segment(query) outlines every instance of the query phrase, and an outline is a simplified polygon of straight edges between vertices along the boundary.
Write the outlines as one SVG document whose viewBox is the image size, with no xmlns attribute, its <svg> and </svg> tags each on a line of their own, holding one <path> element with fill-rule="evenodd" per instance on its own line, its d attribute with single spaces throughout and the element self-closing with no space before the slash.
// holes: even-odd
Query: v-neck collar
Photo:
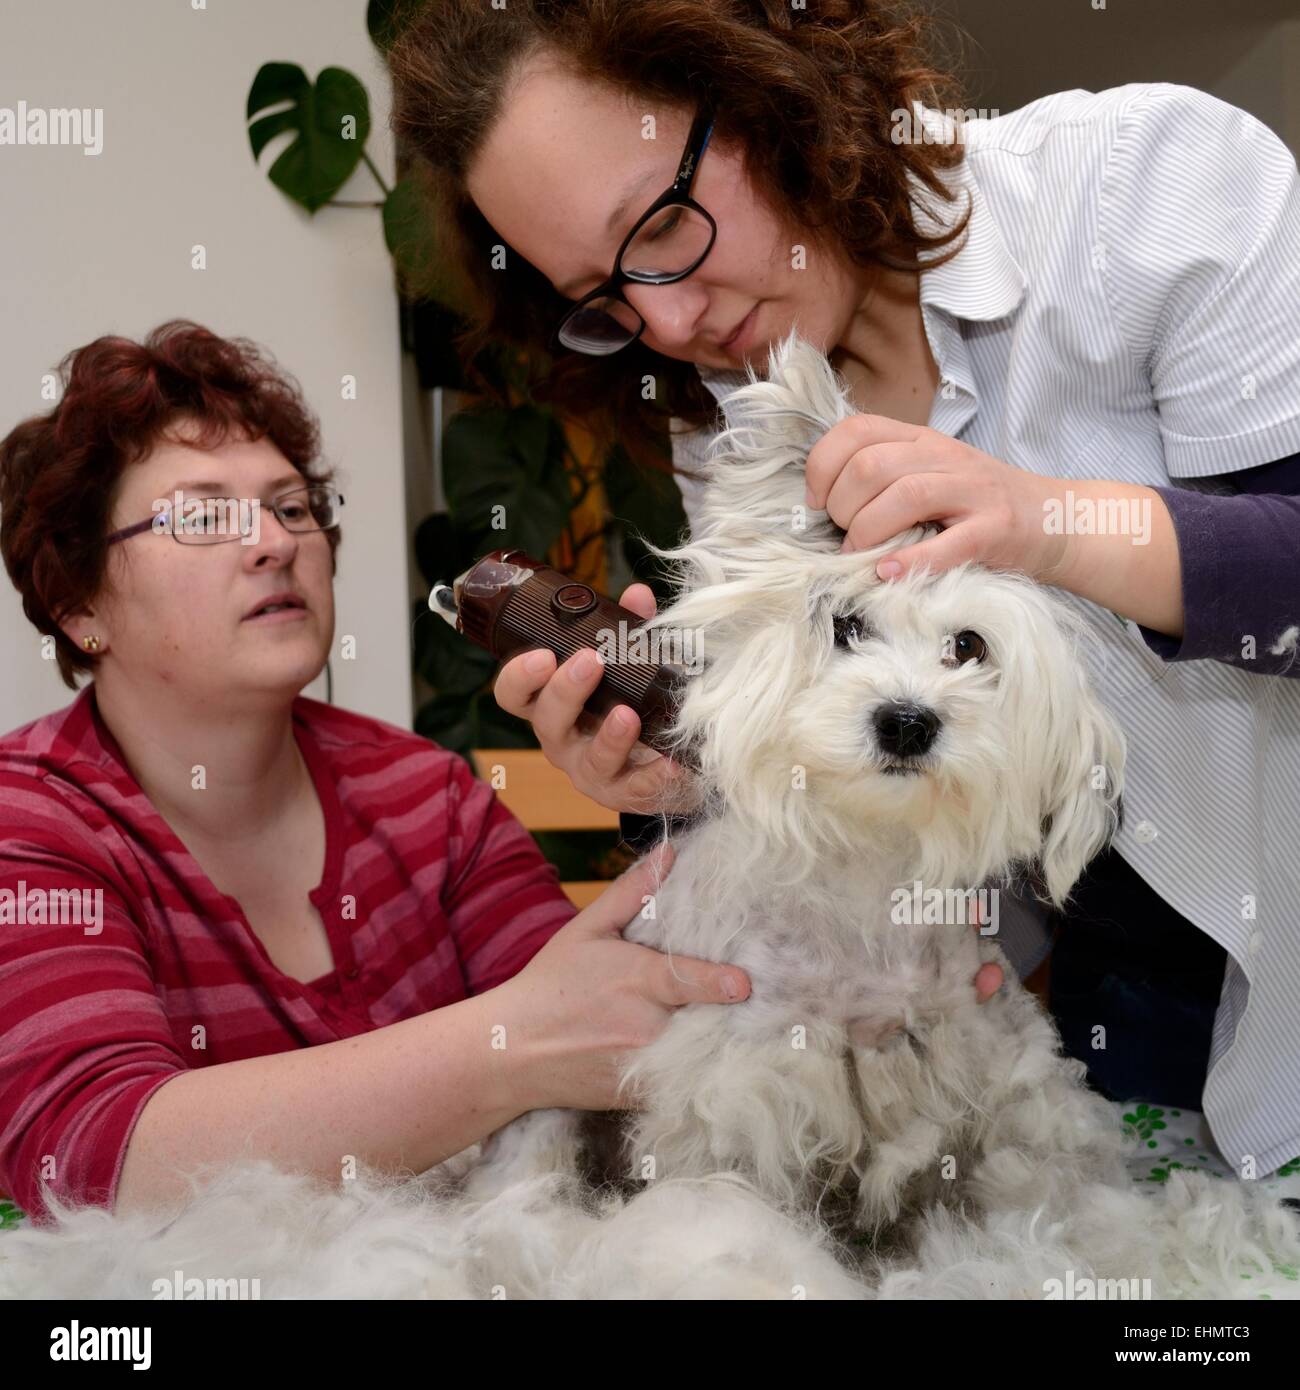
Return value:
<svg viewBox="0 0 1300 1390">
<path fill-rule="evenodd" d="M 199 893 L 224 906 L 227 915 L 237 920 L 253 949 L 278 978 L 296 990 L 317 992 L 354 965 L 351 936 L 334 932 L 324 906 L 337 903 L 344 852 L 342 808 L 326 757 L 303 720 L 301 702 L 296 697 L 291 715 L 295 739 L 309 771 L 325 823 L 326 846 L 321 881 L 307 895 L 323 918 L 334 962 L 329 971 L 309 982 L 299 981 L 276 965 L 248 921 L 238 900 L 220 890 L 141 787 L 116 740 L 100 714 L 92 681 L 77 698 L 85 700 L 96 738 L 104 753 L 99 763 L 118 780 L 126 784 L 123 789 L 147 809 L 155 839 L 183 863 L 185 879 L 198 885 Z"/>
</svg>

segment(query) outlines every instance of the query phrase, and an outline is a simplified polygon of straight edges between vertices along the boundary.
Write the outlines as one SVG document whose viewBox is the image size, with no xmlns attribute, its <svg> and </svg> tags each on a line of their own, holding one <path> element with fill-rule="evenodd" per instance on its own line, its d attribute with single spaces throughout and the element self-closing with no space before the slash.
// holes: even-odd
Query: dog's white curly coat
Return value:
<svg viewBox="0 0 1300 1390">
<path fill-rule="evenodd" d="M 840 531 L 803 505 L 803 463 L 813 442 L 853 410 L 825 357 L 792 334 L 728 404 L 734 424 L 717 442 L 700 520 L 688 545 L 659 553 L 679 566 L 680 596 L 651 626 L 696 631 L 705 665 L 689 683 L 672 736 L 698 759 L 706 813 L 677 837 L 675 865 L 624 937 L 671 953 L 736 962 L 754 981 L 745 1004 L 688 1006 L 628 1062 L 625 1084 L 638 1100 L 625 1141 L 628 1174 L 652 1179 L 633 1197 L 588 1194 L 579 1176 L 582 1116 L 558 1109 L 533 1112 L 421 1180 L 393 1184 L 365 1174 L 340 1195 L 261 1163 L 226 1170 L 177 1216 L 116 1218 L 95 1209 L 63 1213 L 61 1227 L 0 1236 L 0 1295 L 149 1296 L 153 1278 L 260 1276 L 264 1296 L 599 1297 L 1043 1297 L 1054 1279 L 1150 1280 L 1153 1297 L 1243 1297 L 1265 1286 L 1241 1277 L 1300 1261 L 1296 1217 L 1260 1191 L 1190 1172 L 1144 1194 L 1130 1183 L 1112 1108 L 1082 1085 L 1083 1063 L 1062 1057 L 1052 1023 L 993 942 L 967 925 L 900 924 L 891 914 L 895 888 L 968 889 L 1014 874 L 1059 905 L 1114 827 L 1122 779 L 1123 738 L 1091 692 L 1076 653 L 1082 626 L 1038 584 L 973 566 L 881 584 L 874 561 L 920 534 L 907 532 L 873 552 L 839 555 Z M 925 706 L 941 721 L 920 773 L 893 771 L 872 730 L 872 711 L 892 700 Z M 1002 964 L 1007 983 L 988 1004 L 977 1004 L 972 980 L 982 960 Z M 971 630 L 988 644 L 983 661 L 954 661 L 950 639 Z M 831 616 L 853 614 L 862 628 L 837 644 Z"/>
</svg>

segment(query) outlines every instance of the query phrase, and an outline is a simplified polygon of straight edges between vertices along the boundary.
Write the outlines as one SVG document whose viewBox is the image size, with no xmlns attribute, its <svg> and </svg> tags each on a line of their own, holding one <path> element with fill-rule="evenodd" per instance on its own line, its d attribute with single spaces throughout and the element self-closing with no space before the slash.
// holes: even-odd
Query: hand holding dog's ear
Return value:
<svg viewBox="0 0 1300 1390">
<path fill-rule="evenodd" d="M 856 414 L 834 425 L 810 451 L 806 471 L 808 505 L 825 510 L 845 533 L 844 551 L 870 550 L 913 526 L 932 523 L 943 528 L 939 533 L 887 556 L 876 566 L 880 578 L 896 577 L 918 563 L 936 574 L 968 561 L 1048 579 L 1063 562 L 1066 538 L 1046 534 L 1043 524 L 1043 502 L 1050 488 L 1050 480 L 1013 466 L 937 430 L 876 415 Z"/>
</svg>

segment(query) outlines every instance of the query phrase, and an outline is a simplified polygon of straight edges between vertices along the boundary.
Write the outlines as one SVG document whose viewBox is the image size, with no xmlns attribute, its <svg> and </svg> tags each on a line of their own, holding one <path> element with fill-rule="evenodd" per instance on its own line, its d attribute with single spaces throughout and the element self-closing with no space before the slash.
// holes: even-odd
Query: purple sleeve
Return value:
<svg viewBox="0 0 1300 1390">
<path fill-rule="evenodd" d="M 1185 631 L 1181 639 L 1138 626 L 1149 648 L 1166 661 L 1214 659 L 1257 673 L 1300 677 L 1300 661 L 1293 638 L 1280 655 L 1269 650 L 1300 621 L 1300 455 L 1212 479 L 1236 490 L 1232 495 L 1210 494 L 1177 487 L 1155 487 L 1169 509 L 1179 547 Z M 1242 658 L 1243 639 L 1250 634 L 1255 640 L 1255 659 Z"/>
</svg>

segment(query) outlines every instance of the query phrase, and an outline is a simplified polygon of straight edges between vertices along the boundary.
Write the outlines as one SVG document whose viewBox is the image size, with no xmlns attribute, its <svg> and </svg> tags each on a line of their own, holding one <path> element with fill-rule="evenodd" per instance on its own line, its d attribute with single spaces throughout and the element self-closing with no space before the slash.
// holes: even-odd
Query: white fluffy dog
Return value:
<svg viewBox="0 0 1300 1390">
<path fill-rule="evenodd" d="M 672 735 L 699 768 L 704 808 L 676 838 L 676 863 L 624 937 L 665 951 L 741 965 L 754 983 L 744 1004 L 682 1007 L 657 1040 L 629 1057 L 624 1084 L 636 1105 L 606 1117 L 552 1109 L 530 1113 L 412 1187 L 360 1182 L 343 1198 L 259 1165 L 225 1175 L 167 1227 L 136 1217 L 109 1247 L 107 1214 L 71 1213 L 63 1229 L 77 1256 L 60 1274 L 40 1258 L 56 1248 L 38 1231 L 0 1237 L 0 1294 L 16 1252 L 26 1291 L 148 1293 L 150 1274 L 264 1275 L 276 1293 L 612 1297 L 1048 1297 L 1110 1281 L 1111 1296 L 1243 1296 L 1242 1273 L 1300 1259 L 1295 1218 L 1260 1192 L 1192 1172 L 1142 1194 L 1126 1175 L 1122 1135 L 1108 1104 L 1082 1085 L 1083 1063 L 1061 1057 L 1053 1024 L 969 910 L 972 891 L 1012 880 L 1059 904 L 1117 824 L 1123 739 L 1091 691 L 1078 655 L 1081 626 L 1048 591 L 1022 577 L 972 567 L 880 583 L 877 556 L 915 538 L 911 532 L 872 552 L 839 555 L 839 529 L 803 507 L 803 463 L 813 442 L 853 410 L 824 356 L 792 336 L 772 353 L 768 371 L 729 400 L 735 423 L 716 447 L 701 519 L 689 544 L 662 554 L 680 566 L 681 594 L 651 629 L 696 631 L 704 668 L 688 682 Z M 1001 963 L 1007 983 L 989 1003 L 977 1004 L 973 980 L 982 960 Z"/>
<path fill-rule="evenodd" d="M 803 463 L 813 442 L 853 411 L 825 357 L 792 335 L 771 354 L 768 373 L 728 399 L 734 425 L 719 439 L 695 536 L 668 556 L 681 568 L 681 595 L 650 627 L 692 631 L 704 668 L 687 686 L 671 738 L 697 762 L 707 799 L 701 816 L 675 838 L 676 864 L 623 937 L 668 952 L 739 964 L 753 979 L 745 1004 L 687 1006 L 625 1068 L 638 1109 L 606 1118 L 537 1111 L 494 1136 L 469 1188 L 483 1197 L 537 1172 L 586 1170 L 627 1187 L 736 1171 L 781 1211 L 814 1213 L 839 1242 L 840 1256 L 875 1282 L 930 1252 L 956 1292 L 1044 1292 L 1042 1242 L 1055 1243 L 1056 1277 L 1150 1278 L 1164 1293 L 1234 1271 L 1232 1241 L 1255 1225 L 1262 1238 L 1294 1251 L 1294 1221 L 1274 1204 L 1252 1212 L 1243 1192 L 1205 1178 L 1149 1201 L 1130 1184 L 1111 1107 L 1083 1086 L 1084 1064 L 1061 1056 L 1053 1025 L 968 907 L 991 880 L 1018 881 L 1058 906 L 1118 823 L 1123 737 L 1091 691 L 1077 652 L 1082 624 L 1034 581 L 973 566 L 882 583 L 874 572 L 879 556 L 920 536 L 909 532 L 868 553 L 839 554 L 842 534 L 824 514 L 805 511 Z M 1002 964 L 1008 983 L 990 1003 L 977 1004 L 973 980 L 982 960 Z M 1219 1250 L 1203 1244 L 1226 1212 L 1229 1235 Z"/>
</svg>

